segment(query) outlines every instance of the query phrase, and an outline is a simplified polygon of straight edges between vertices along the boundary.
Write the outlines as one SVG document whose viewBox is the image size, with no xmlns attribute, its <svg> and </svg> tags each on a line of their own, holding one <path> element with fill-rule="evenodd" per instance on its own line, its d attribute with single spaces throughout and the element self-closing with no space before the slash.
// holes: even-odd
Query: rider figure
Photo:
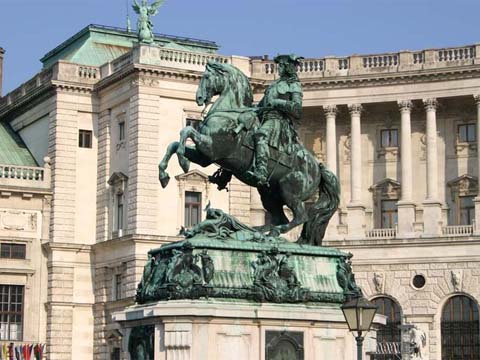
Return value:
<svg viewBox="0 0 480 360">
<path fill-rule="evenodd" d="M 261 124 L 260 128 L 256 132 L 254 136 L 255 142 L 255 158 L 253 171 L 247 172 L 256 180 L 258 185 L 267 185 L 268 181 L 268 173 L 267 168 L 269 156 L 269 145 L 281 152 L 291 153 L 291 147 L 297 140 L 297 135 L 294 125 L 300 121 L 302 109 L 302 91 L 300 82 L 296 72 L 297 65 L 302 58 L 294 55 L 279 55 L 273 59 L 278 65 L 278 69 L 280 78 L 269 85 L 265 92 L 264 96 L 258 105 L 258 112 Z"/>
</svg>

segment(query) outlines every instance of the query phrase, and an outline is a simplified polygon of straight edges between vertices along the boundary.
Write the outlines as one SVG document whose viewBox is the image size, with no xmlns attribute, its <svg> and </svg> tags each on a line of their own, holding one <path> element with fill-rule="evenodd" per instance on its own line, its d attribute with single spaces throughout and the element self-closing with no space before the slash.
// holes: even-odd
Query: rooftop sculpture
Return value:
<svg viewBox="0 0 480 360">
<path fill-rule="evenodd" d="M 148 44 L 153 44 L 154 40 L 153 29 L 153 24 L 150 18 L 158 13 L 158 9 L 162 4 L 165 0 L 158 0 L 154 1 L 150 6 L 146 0 L 142 0 L 141 4 L 138 3 L 137 0 L 133 0 L 132 8 L 138 15 L 137 24 L 137 28 L 138 38 L 140 42 Z"/>
</svg>

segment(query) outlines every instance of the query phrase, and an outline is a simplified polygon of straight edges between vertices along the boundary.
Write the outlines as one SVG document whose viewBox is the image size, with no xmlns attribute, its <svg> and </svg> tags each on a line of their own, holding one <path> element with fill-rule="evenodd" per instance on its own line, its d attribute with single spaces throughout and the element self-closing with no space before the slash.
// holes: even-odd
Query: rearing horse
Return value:
<svg viewBox="0 0 480 360">
<path fill-rule="evenodd" d="M 176 153 L 180 164 L 184 172 L 188 172 L 191 161 L 205 167 L 213 163 L 218 164 L 221 168 L 212 179 L 223 189 L 233 175 L 243 182 L 258 189 L 264 208 L 270 213 L 273 226 L 264 226 L 258 230 L 269 231 L 274 235 L 286 232 L 299 225 L 304 224 L 299 242 L 320 246 L 329 220 L 338 207 L 339 201 L 339 185 L 337 177 L 321 164 L 317 162 L 313 155 L 299 143 L 294 144 L 289 154 L 280 152 L 271 147 L 268 165 L 268 186 L 257 187 L 255 181 L 247 173 L 254 159 L 254 149 L 253 134 L 260 124 L 256 114 L 257 108 L 252 107 L 253 95 L 248 79 L 243 73 L 232 65 L 213 62 L 208 62 L 206 70 L 200 81 L 195 100 L 200 107 L 209 103 L 214 96 L 219 95 L 209 110 L 198 131 L 189 125 L 180 131 L 180 140 L 169 145 L 166 153 L 159 165 L 159 177 L 162 187 L 166 187 L 170 178 L 166 171 L 171 156 Z M 304 203 L 318 191 L 319 197 L 307 213 Z M 284 205 L 291 209 L 293 216 L 291 222 L 286 216 L 283 210 Z M 187 139 L 191 139 L 195 146 L 186 145 Z M 242 126 L 242 122 L 248 122 L 248 126 Z"/>
</svg>

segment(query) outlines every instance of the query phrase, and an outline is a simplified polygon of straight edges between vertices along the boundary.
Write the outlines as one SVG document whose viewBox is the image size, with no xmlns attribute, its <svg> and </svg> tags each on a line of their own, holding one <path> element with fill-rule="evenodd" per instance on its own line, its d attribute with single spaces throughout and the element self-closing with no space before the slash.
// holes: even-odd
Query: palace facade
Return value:
<svg viewBox="0 0 480 360">
<path fill-rule="evenodd" d="M 276 78 L 276 66 L 270 59 L 217 55 L 218 47 L 214 42 L 179 37 L 157 36 L 155 46 L 136 44 L 136 35 L 121 29 L 90 25 L 42 57 L 42 71 L 0 99 L 0 302 L 0 343 L 45 343 L 47 359 L 127 359 L 121 351 L 122 332 L 111 319 L 112 313 L 133 304 L 136 287 L 141 277 L 148 250 L 179 239 L 179 230 L 201 221 L 206 204 L 223 209 L 249 225 L 258 225 L 268 221 L 256 191 L 233 179 L 227 192 L 220 192 L 207 179 L 217 168 L 193 166 L 185 175 L 175 161 L 170 164 L 169 173 L 175 176 L 164 190 L 158 182 L 158 163 L 169 143 L 177 139 L 184 125 L 199 126 L 203 109 L 195 104 L 195 91 L 208 60 L 234 64 L 249 77 L 257 102 L 268 84 Z M 389 319 L 386 327 L 379 332 L 376 359 L 394 359 L 394 354 L 384 355 L 387 347 L 399 348 L 401 324 L 414 324 L 427 334 L 422 358 L 437 360 L 478 359 L 480 355 L 479 305 L 480 297 L 480 202 L 478 182 L 480 167 L 480 44 L 459 47 L 352 56 L 303 59 L 298 69 L 303 88 L 303 116 L 299 132 L 301 139 L 320 161 L 339 176 L 342 191 L 340 208 L 330 224 L 323 244 L 352 252 L 356 281 Z M 333 345 L 345 339 L 332 337 Z M 173 353 L 176 344 L 165 344 Z"/>
</svg>

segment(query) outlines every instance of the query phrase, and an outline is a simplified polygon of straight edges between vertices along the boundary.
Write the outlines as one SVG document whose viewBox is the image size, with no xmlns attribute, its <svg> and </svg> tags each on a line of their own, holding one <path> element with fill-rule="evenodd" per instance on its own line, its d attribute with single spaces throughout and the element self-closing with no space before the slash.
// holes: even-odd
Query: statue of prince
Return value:
<svg viewBox="0 0 480 360">
<path fill-rule="evenodd" d="M 171 156 L 176 153 L 182 170 L 187 173 L 191 161 L 205 167 L 215 162 L 220 168 L 208 179 L 217 185 L 220 190 L 225 188 L 233 175 L 246 184 L 257 188 L 266 211 L 270 214 L 271 224 L 258 227 L 254 231 L 272 236 L 277 236 L 303 224 L 302 234 L 297 242 L 320 246 L 329 220 L 336 210 L 339 202 L 339 183 L 335 175 L 328 170 L 301 144 L 295 128 L 300 122 L 302 110 L 302 89 L 297 73 L 297 68 L 302 58 L 292 55 L 280 55 L 274 58 L 280 76 L 266 88 L 264 96 L 257 106 L 253 106 L 253 94 L 247 77 L 237 67 L 221 62 L 208 62 L 198 87 L 196 99 L 198 105 L 209 105 L 214 96 L 218 96 L 209 109 L 198 130 L 188 126 L 181 130 L 179 141 L 170 144 L 164 157 L 159 165 L 159 178 L 163 187 L 167 186 L 170 178 L 166 170 Z M 284 214 L 284 205 L 292 211 L 293 216 L 291 220 Z M 305 202 L 312 199 L 316 200 L 307 212 Z M 187 145 L 187 139 L 191 139 L 195 145 Z"/>
</svg>

